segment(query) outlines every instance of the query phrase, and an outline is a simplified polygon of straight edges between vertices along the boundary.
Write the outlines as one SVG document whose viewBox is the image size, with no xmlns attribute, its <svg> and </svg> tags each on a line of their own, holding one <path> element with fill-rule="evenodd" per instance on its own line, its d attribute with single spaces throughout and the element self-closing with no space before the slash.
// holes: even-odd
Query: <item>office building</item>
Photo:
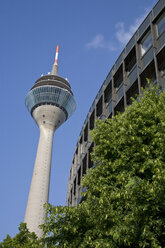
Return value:
<svg viewBox="0 0 165 248">
<path fill-rule="evenodd" d="M 68 184 L 66 206 L 75 206 L 82 201 L 81 192 L 86 189 L 81 188 L 81 179 L 83 175 L 87 173 L 88 170 L 94 166 L 91 160 L 90 154 L 94 146 L 94 145 L 88 132 L 94 128 L 95 119 L 103 119 L 110 118 L 118 112 L 123 112 L 127 106 L 131 104 L 131 97 L 134 97 L 140 94 L 141 88 L 146 86 L 146 77 L 158 83 L 163 90 L 165 83 L 165 0 L 159 0 L 157 3 L 144 20 L 123 50 L 113 66 L 110 70 L 90 108 L 85 120 L 79 136 L 73 157 L 68 180 Z"/>
</svg>

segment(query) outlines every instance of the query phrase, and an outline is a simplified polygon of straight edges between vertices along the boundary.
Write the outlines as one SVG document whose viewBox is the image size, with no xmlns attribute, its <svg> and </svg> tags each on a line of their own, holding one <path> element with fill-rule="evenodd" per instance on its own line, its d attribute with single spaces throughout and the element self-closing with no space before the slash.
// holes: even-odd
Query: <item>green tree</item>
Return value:
<svg viewBox="0 0 165 248">
<path fill-rule="evenodd" d="M 87 175 L 82 179 L 82 186 L 87 188 L 87 191 L 82 195 L 87 199 L 76 207 L 64 207 L 47 205 L 47 216 L 45 224 L 42 227 L 44 231 L 44 236 L 40 241 L 30 236 L 27 241 L 25 234 L 25 241 L 39 242 L 44 247 L 77 248 L 163 248 L 165 243 L 165 91 L 161 92 L 154 86 L 150 85 L 150 90 L 146 89 L 142 95 L 137 101 L 134 99 L 132 105 L 128 107 L 124 113 L 120 113 L 111 119 L 96 122 L 96 127 L 91 133 L 93 141 L 96 145 L 94 149 L 92 157 L 94 162 L 97 166 L 89 170 Z M 25 247 L 42 247 L 42 246 L 14 246 L 13 241 L 17 236 L 12 240 L 9 236 L 0 246 L 5 248 L 12 247 L 16 248 Z M 24 241 L 20 232 L 20 242 Z"/>
<path fill-rule="evenodd" d="M 0 248 L 43 248 L 44 246 L 41 239 L 40 241 L 35 234 L 36 233 L 30 233 L 27 228 L 25 223 L 21 223 L 19 229 L 19 233 L 13 238 L 11 238 L 8 234 L 6 238 L 6 240 L 5 238 L 1 244 L 0 242 Z"/>
<path fill-rule="evenodd" d="M 148 247 L 159 248 L 164 247 L 165 241 L 165 92 L 161 92 L 154 86 L 150 85 L 150 90 L 146 89 L 141 97 L 137 100 L 133 100 L 133 104 L 127 108 L 125 112 L 105 121 L 96 121 L 96 127 L 91 134 L 96 146 L 93 153 L 93 161 L 97 166 L 89 171 L 88 175 L 83 178 L 82 186 L 87 188 L 87 192 L 83 194 L 87 200 L 73 208 L 48 206 L 48 217 L 44 228 L 46 237 L 45 240 L 49 247 L 67 247 L 73 248 L 80 247 L 103 248 L 110 247 L 114 248 L 119 247 Z"/>
</svg>

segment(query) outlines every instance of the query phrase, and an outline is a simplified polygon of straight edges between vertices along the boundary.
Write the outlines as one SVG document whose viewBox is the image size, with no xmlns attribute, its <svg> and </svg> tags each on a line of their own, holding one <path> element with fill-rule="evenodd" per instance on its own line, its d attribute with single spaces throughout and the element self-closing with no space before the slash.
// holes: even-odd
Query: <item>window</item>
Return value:
<svg viewBox="0 0 165 248">
<path fill-rule="evenodd" d="M 165 13 L 158 19 L 157 23 L 157 27 L 158 37 L 164 30 L 165 32 Z"/>
<path fill-rule="evenodd" d="M 95 115 L 95 110 L 94 110 L 91 115 L 90 118 L 90 123 L 89 121 L 90 127 L 91 131 L 94 127 L 94 123 Z"/>
<path fill-rule="evenodd" d="M 102 95 L 96 106 L 96 113 L 97 117 L 101 115 L 103 111 L 103 97 Z"/>
<path fill-rule="evenodd" d="M 117 71 L 114 76 L 114 86 L 115 88 L 119 88 L 121 84 L 123 81 L 123 64 L 122 64 Z"/>
<path fill-rule="evenodd" d="M 80 185 L 81 177 L 81 165 L 78 171 L 78 185 Z"/>
<path fill-rule="evenodd" d="M 110 81 L 110 82 L 107 86 L 104 92 L 104 102 L 107 103 L 109 102 L 112 97 L 112 81 Z"/>
<path fill-rule="evenodd" d="M 83 175 L 86 174 L 87 166 L 87 155 L 86 155 L 83 160 L 83 164 L 82 173 Z"/>
<path fill-rule="evenodd" d="M 93 167 L 93 162 L 91 158 L 91 152 L 93 151 L 94 143 L 92 143 L 88 151 L 88 168 L 91 169 L 89 168 Z"/>
<path fill-rule="evenodd" d="M 82 135 L 79 142 L 81 145 L 82 143 Z"/>
<path fill-rule="evenodd" d="M 84 141 L 86 142 L 88 139 L 88 123 L 87 123 L 85 128 L 84 131 Z"/>
<path fill-rule="evenodd" d="M 72 190 L 71 188 L 70 200 L 70 204 L 72 204 Z"/>
<path fill-rule="evenodd" d="M 125 59 L 125 71 L 129 73 L 132 69 L 136 63 L 136 51 L 135 46 L 134 46 Z"/>
<path fill-rule="evenodd" d="M 144 37 L 141 41 L 141 55 L 144 55 L 149 48 L 152 44 L 152 40 L 151 31 L 149 31 Z"/>
<path fill-rule="evenodd" d="M 76 195 L 76 177 L 74 180 L 74 189 L 73 194 Z"/>
</svg>

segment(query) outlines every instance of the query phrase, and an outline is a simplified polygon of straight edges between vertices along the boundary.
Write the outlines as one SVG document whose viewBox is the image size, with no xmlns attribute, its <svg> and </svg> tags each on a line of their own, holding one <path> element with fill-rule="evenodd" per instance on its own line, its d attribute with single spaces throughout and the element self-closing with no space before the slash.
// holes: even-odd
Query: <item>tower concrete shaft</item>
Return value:
<svg viewBox="0 0 165 248">
<path fill-rule="evenodd" d="M 34 168 L 31 184 L 28 200 L 24 221 L 27 225 L 30 232 L 35 232 L 39 238 L 43 233 L 39 226 L 44 223 L 45 213 L 44 204 L 48 202 L 49 194 L 50 177 L 51 167 L 52 150 L 53 140 L 54 131 L 71 116 L 74 111 L 75 111 L 76 105 L 70 85 L 67 80 L 57 75 L 57 68 L 58 51 L 59 47 L 57 46 L 55 61 L 52 71 L 51 75 L 42 76 L 36 81 L 34 85 L 29 92 L 25 99 L 25 103 L 29 111 L 36 122 L 40 130 L 40 135 L 37 153 Z"/>
<path fill-rule="evenodd" d="M 38 228 L 38 226 L 44 223 L 45 213 L 45 211 L 43 207 L 44 203 L 48 203 L 49 187 L 50 178 L 51 160 L 52 147 L 53 135 L 54 133 L 52 129 L 49 129 L 41 127 L 40 132 L 40 136 L 37 153 L 33 173 L 29 195 L 24 222 L 26 222 L 28 228 L 30 232 L 35 232 L 39 238 L 40 237 L 42 236 L 42 230 Z"/>
<path fill-rule="evenodd" d="M 56 128 L 65 121 L 65 115 L 63 111 L 55 106 L 49 105 L 42 105 L 35 109 L 33 113 L 33 117 L 39 127 L 40 131 L 40 135 L 38 147 L 37 152 L 30 189 L 28 201 L 25 216 L 24 222 L 26 222 L 28 227 L 29 231 L 36 233 L 38 237 L 41 237 L 43 233 L 39 226 L 44 223 L 45 213 L 44 204 L 48 202 L 49 191 L 50 177 L 51 164 L 52 152 L 53 136 Z"/>
</svg>

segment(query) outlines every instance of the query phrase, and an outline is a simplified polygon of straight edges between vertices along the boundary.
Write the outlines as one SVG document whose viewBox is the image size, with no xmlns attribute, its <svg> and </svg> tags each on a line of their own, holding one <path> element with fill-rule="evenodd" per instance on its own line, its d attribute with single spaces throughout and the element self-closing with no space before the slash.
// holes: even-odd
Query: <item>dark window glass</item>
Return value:
<svg viewBox="0 0 165 248">
<path fill-rule="evenodd" d="M 165 13 L 163 13 L 163 15 L 158 19 L 157 23 L 157 27 L 158 37 L 165 29 Z"/>
</svg>

